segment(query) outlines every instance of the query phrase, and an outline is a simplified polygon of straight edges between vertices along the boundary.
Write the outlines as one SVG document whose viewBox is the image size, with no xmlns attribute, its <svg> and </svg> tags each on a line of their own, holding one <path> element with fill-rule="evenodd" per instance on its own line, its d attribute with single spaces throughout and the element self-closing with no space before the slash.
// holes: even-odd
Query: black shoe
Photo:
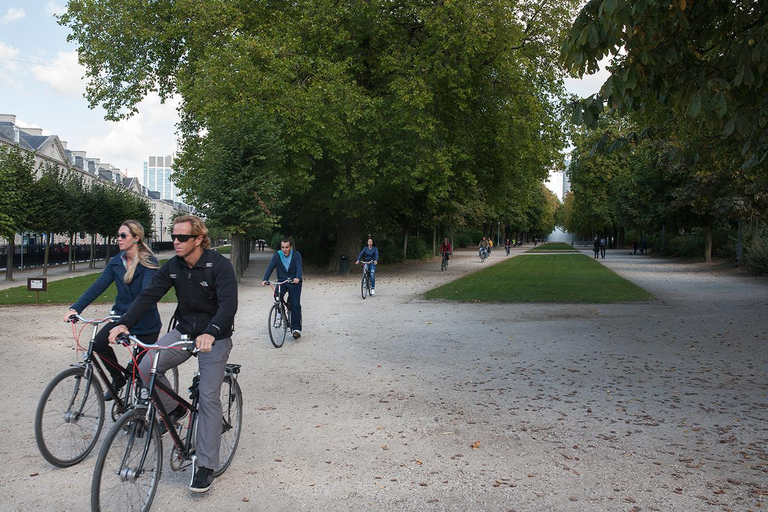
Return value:
<svg viewBox="0 0 768 512">
<path fill-rule="evenodd" d="M 112 385 L 115 390 L 119 395 L 120 390 L 125 386 L 126 379 L 121 375 L 116 377 L 113 377 L 112 381 Z M 110 389 L 107 389 L 104 395 L 105 401 L 111 401 L 115 399 Z"/>
<path fill-rule="evenodd" d="M 197 470 L 190 486 L 189 487 L 190 491 L 198 493 L 203 493 L 209 490 L 214 480 L 213 470 L 200 466 Z"/>
<path fill-rule="evenodd" d="M 187 410 L 184 406 L 178 405 L 175 409 L 168 414 L 169 419 L 172 425 L 174 425 L 187 415 Z M 164 422 L 160 419 L 158 419 L 158 428 L 161 436 L 165 434 L 168 430 Z"/>
</svg>

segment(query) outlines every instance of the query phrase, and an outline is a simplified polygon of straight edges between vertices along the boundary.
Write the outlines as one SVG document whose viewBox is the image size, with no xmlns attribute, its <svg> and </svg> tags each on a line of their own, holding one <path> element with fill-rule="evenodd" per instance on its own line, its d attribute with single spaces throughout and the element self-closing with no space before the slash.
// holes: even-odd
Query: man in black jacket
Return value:
<svg viewBox="0 0 768 512">
<path fill-rule="evenodd" d="M 178 303 L 174 316 L 178 323 L 175 328 L 159 340 L 158 344 L 167 346 L 181 339 L 182 334 L 187 334 L 199 350 L 198 359 L 200 377 L 199 384 L 199 415 L 196 448 L 198 466 L 190 488 L 193 492 L 207 492 L 213 481 L 213 471 L 218 468 L 222 414 L 220 396 L 226 362 L 232 347 L 231 335 L 238 304 L 236 276 L 229 261 L 217 252 L 209 249 L 208 231 L 200 217 L 189 215 L 174 218 L 172 237 L 176 255 L 160 268 L 150 283 L 135 300 L 110 333 L 110 342 L 114 343 L 119 334 L 128 332 L 147 309 L 158 302 L 171 287 L 175 287 Z M 159 351 L 158 378 L 169 386 L 165 372 L 187 360 L 192 354 L 182 350 Z M 163 393 L 159 393 L 163 406 L 175 422 L 181 419 L 187 411 Z M 139 367 L 143 379 L 148 379 L 152 358 L 144 357 Z"/>
</svg>

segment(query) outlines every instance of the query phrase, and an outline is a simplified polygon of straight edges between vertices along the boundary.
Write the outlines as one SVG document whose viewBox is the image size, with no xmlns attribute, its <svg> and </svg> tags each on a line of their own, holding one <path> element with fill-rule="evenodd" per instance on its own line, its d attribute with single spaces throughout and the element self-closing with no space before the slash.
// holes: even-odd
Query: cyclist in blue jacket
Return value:
<svg viewBox="0 0 768 512">
<path fill-rule="evenodd" d="M 117 236 L 117 241 L 120 252 L 107 263 L 104 270 L 100 276 L 69 309 L 65 321 L 75 314 L 79 314 L 103 293 L 114 282 L 117 290 L 117 294 L 113 308 L 116 315 L 124 315 L 134 300 L 149 283 L 159 268 L 158 260 L 144 242 L 144 230 L 141 224 L 134 220 L 127 220 L 121 224 Z M 125 378 L 122 366 L 118 362 L 114 351 L 109 343 L 108 336 L 110 331 L 117 323 L 109 322 L 98 332 L 94 342 L 94 350 L 105 361 L 105 365 L 111 376 L 113 386 L 117 391 L 125 385 Z M 156 342 L 162 325 L 160 316 L 156 305 L 146 311 L 134 328 L 134 334 L 144 343 L 151 344 Z M 107 401 L 115 399 L 108 389 L 104 396 Z"/>
<path fill-rule="evenodd" d="M 291 311 L 291 326 L 293 339 L 297 339 L 301 337 L 302 322 L 302 316 L 300 299 L 301 295 L 303 275 L 303 266 L 301 254 L 297 251 L 292 249 L 292 243 L 289 238 L 284 238 L 281 242 L 281 250 L 275 252 L 267 268 L 263 277 L 263 286 L 268 285 L 269 278 L 275 269 L 277 272 L 277 281 L 283 281 L 287 279 L 292 281 L 281 288 L 281 298 L 287 291 L 289 295 L 288 300 Z"/>
<path fill-rule="evenodd" d="M 371 295 L 375 295 L 375 271 L 379 256 L 378 248 L 374 246 L 374 242 L 372 238 L 368 238 L 367 242 L 367 246 L 362 249 L 356 260 L 356 264 L 358 264 L 362 261 L 367 262 L 373 262 L 371 263 L 367 263 L 366 266 L 370 271 Z"/>
</svg>

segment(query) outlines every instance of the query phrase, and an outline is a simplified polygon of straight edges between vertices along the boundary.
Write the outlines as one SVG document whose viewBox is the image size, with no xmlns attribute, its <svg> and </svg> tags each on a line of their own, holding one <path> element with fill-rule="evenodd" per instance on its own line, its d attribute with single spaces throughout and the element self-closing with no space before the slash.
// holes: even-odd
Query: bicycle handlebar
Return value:
<svg viewBox="0 0 768 512">
<path fill-rule="evenodd" d="M 76 323 L 79 321 L 88 324 L 98 324 L 103 323 L 109 321 L 121 319 L 120 315 L 111 314 L 105 318 L 87 319 L 79 314 L 74 314 L 69 317 L 67 321 L 71 323 Z"/>
<path fill-rule="evenodd" d="M 133 343 L 147 350 L 165 350 L 178 349 L 184 345 L 187 346 L 181 349 L 189 351 L 194 354 L 199 350 L 194 345 L 196 341 L 190 339 L 178 341 L 166 346 L 155 344 L 147 344 L 143 342 L 135 336 L 127 333 L 123 333 L 118 335 L 115 342 L 127 346 Z"/>
<path fill-rule="evenodd" d="M 356 264 L 374 264 L 374 260 L 369 260 L 371 261 L 361 261 L 358 263 Z"/>
</svg>

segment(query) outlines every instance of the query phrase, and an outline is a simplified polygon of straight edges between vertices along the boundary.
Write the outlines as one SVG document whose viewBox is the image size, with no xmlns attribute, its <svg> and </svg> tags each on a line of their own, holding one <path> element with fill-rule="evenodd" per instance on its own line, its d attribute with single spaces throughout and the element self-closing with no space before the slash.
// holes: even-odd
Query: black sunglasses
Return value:
<svg viewBox="0 0 768 512">
<path fill-rule="evenodd" d="M 190 238 L 192 238 L 196 237 L 196 235 L 184 234 L 172 234 L 172 240 L 176 240 L 176 238 L 179 242 L 183 243 L 187 242 Z"/>
<path fill-rule="evenodd" d="M 131 235 L 124 233 L 119 233 L 115 236 L 122 239 L 125 239 L 129 237 Z"/>
</svg>

